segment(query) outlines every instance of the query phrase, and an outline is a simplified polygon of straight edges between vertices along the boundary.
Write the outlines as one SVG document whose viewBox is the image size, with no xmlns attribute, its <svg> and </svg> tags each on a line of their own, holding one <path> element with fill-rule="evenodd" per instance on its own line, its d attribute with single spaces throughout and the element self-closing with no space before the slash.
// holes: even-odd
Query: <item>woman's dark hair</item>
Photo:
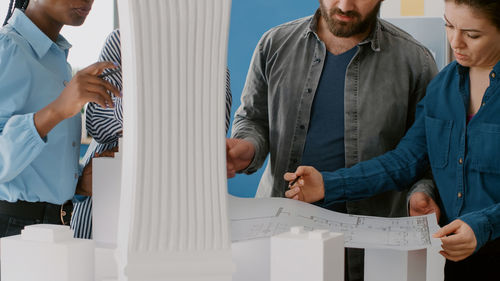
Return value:
<svg viewBox="0 0 500 281">
<path fill-rule="evenodd" d="M 460 5 L 466 5 L 470 7 L 475 9 L 482 14 L 500 31 L 500 0 L 444 0 L 447 1 L 454 1 L 455 4 Z"/>
<path fill-rule="evenodd" d="M 29 2 L 29 0 L 10 0 L 8 11 L 7 15 L 4 21 L 3 25 L 6 25 L 8 21 L 12 15 L 15 9 L 18 8 L 24 11 L 27 7 Z"/>
</svg>

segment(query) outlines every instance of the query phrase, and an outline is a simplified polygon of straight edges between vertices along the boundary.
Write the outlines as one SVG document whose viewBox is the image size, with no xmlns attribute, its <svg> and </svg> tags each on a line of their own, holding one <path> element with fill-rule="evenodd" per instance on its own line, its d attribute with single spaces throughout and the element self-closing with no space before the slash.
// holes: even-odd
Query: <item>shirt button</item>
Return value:
<svg viewBox="0 0 500 281">
<path fill-rule="evenodd" d="M 308 92 L 310 94 L 312 91 L 311 87 L 310 89 L 309 87 L 307 90 L 307 94 Z"/>
<path fill-rule="evenodd" d="M 458 162 L 460 163 L 458 164 L 463 164 L 463 159 L 461 157 Z"/>
<path fill-rule="evenodd" d="M 72 147 L 75 147 L 76 145 L 76 143 L 74 142 L 72 142 Z"/>
<path fill-rule="evenodd" d="M 459 199 L 460 198 L 462 197 L 462 193 L 460 192 L 459 191 L 457 195 Z"/>
<path fill-rule="evenodd" d="M 67 86 L 68 82 L 69 81 L 63 81 L 63 85 L 66 86 Z"/>
<path fill-rule="evenodd" d="M 313 61 L 316 63 L 322 62 L 321 61 L 321 59 L 317 58 Z"/>
<path fill-rule="evenodd" d="M 305 126 L 304 125 L 300 125 L 300 129 L 305 129 Z"/>
<path fill-rule="evenodd" d="M 494 72 L 493 72 L 490 74 L 491 78 L 495 78 L 496 77 L 496 73 Z"/>
<path fill-rule="evenodd" d="M 78 174 L 76 172 L 74 175 L 75 179 L 79 178 L 78 177 Z"/>
<path fill-rule="evenodd" d="M 482 102 L 481 106 L 484 106 L 485 104 L 485 102 Z"/>
</svg>

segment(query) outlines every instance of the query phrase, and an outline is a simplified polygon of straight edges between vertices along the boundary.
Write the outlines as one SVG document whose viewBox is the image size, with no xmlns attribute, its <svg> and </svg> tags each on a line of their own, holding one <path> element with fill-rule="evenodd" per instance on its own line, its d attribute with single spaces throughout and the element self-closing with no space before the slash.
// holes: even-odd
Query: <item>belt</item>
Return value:
<svg viewBox="0 0 500 281">
<path fill-rule="evenodd" d="M 20 201 L 14 202 L 0 201 L 0 213 L 9 216 L 21 219 L 34 220 L 40 220 L 38 221 L 54 224 L 58 224 L 69 225 L 73 209 L 72 203 L 70 200 L 61 205 L 54 204 L 46 202 L 34 202 Z"/>
</svg>

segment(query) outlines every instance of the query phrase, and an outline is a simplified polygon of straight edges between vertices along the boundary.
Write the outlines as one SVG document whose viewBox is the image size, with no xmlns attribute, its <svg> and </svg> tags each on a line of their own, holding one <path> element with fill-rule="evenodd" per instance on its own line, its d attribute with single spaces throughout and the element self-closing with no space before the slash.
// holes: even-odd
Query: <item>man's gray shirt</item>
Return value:
<svg viewBox="0 0 500 281">
<path fill-rule="evenodd" d="M 300 164 L 309 125 L 312 104 L 322 71 L 327 49 L 316 33 L 319 13 L 275 27 L 264 34 L 254 52 L 241 100 L 242 104 L 236 112 L 231 137 L 249 140 L 255 147 L 255 156 L 248 168 L 241 172 L 252 173 L 261 167 L 270 152 L 270 158 L 258 188 L 256 197 L 283 197 L 288 187 L 283 178 L 284 172 L 295 171 Z M 425 94 L 426 86 L 437 72 L 435 61 L 427 49 L 405 32 L 380 18 L 371 34 L 359 44 L 358 50 L 348 66 L 345 79 L 344 109 L 345 119 L 345 166 L 349 167 L 359 162 L 373 158 L 395 148 L 413 122 L 416 104 Z M 407 216 L 406 199 L 407 192 L 392 191 L 364 200 L 347 203 L 348 213 L 382 216 Z M 432 184 L 429 179 L 416 184 Z"/>
</svg>

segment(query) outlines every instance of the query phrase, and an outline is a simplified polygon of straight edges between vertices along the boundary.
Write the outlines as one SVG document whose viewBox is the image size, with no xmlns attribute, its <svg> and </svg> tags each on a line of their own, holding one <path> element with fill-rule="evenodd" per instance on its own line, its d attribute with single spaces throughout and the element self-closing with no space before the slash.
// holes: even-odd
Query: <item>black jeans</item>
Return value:
<svg viewBox="0 0 500 281">
<path fill-rule="evenodd" d="M 4 237 L 9 236 L 16 235 L 20 234 L 22 229 L 24 229 L 25 226 L 35 224 L 43 223 L 43 221 L 38 219 L 34 220 L 30 220 L 26 219 L 16 218 L 8 215 L 0 214 L 0 237 Z"/>
<path fill-rule="evenodd" d="M 448 260 L 446 261 L 445 270 L 445 281 L 496 281 L 500 280 L 500 239 L 496 239 L 496 240 L 489 242 L 476 253 L 461 261 L 455 262 Z"/>
<path fill-rule="evenodd" d="M 0 203 L 0 237 L 12 236 L 13 235 L 19 235 L 26 225 L 41 224 L 41 223 L 48 224 L 62 224 L 62 219 L 69 224 L 70 218 L 72 211 L 72 204 L 65 204 L 64 206 L 46 203 L 32 203 L 20 201 L 13 203 L 2 201 Z M 32 208 L 33 204 L 37 206 L 36 208 Z M 62 208 L 64 216 L 60 213 Z"/>
</svg>

